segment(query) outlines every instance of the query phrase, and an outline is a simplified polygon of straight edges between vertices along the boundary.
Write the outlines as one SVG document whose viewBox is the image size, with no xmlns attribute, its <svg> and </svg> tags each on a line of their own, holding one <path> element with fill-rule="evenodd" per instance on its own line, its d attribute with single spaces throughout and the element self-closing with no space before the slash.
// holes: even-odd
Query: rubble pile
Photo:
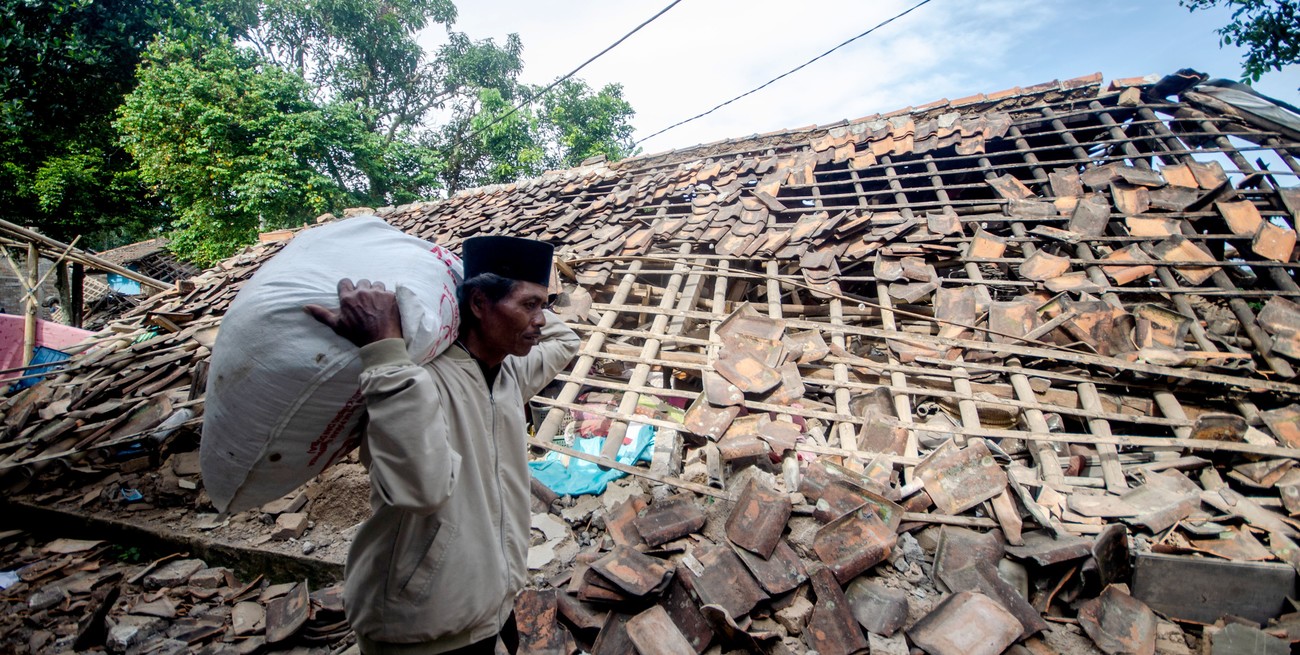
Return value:
<svg viewBox="0 0 1300 655">
<path fill-rule="evenodd" d="M 1294 609 L 1300 518 L 1300 288 L 1295 281 L 1300 133 L 1195 92 L 1158 98 L 1153 79 L 1102 81 L 1096 76 L 925 105 L 835 125 L 774 133 L 553 173 L 515 184 L 470 190 L 446 199 L 374 211 L 401 229 L 454 249 L 469 235 L 505 233 L 557 243 L 557 311 L 584 339 L 572 368 L 529 405 L 537 457 L 584 476 L 574 460 L 632 475 L 594 496 L 564 499 L 538 482 L 531 583 L 516 609 L 524 652 L 734 652 L 1029 653 L 1273 652 L 1299 640 Z M 328 494 L 305 489 L 267 508 L 217 520 L 185 458 L 196 448 L 208 351 L 222 314 L 239 287 L 294 232 L 286 231 L 135 309 L 40 383 L 0 400 L 0 480 L 11 502 L 140 519 L 168 510 L 215 541 L 239 532 L 243 548 L 284 548 L 337 562 L 348 535 L 345 524 L 329 548 L 313 550 Z M 647 444 L 648 465 L 621 458 L 626 446 Z M 4 596 L 28 604 L 28 589 Z M 346 487 L 363 502 L 364 482 Z"/>
<path fill-rule="evenodd" d="M 275 650 L 300 655 L 326 655 L 345 651 L 353 640 L 343 613 L 341 585 L 329 585 L 313 591 L 306 581 L 273 584 L 260 577 L 241 582 L 229 568 L 209 567 L 204 561 L 175 554 L 144 564 L 132 563 L 142 555 L 139 550 L 96 540 L 57 539 L 44 542 L 20 531 L 9 531 L 0 536 L 0 588 L 6 601 L 0 608 L 0 649 L 5 652 L 56 653 L 89 652 L 171 655 L 185 653 L 237 655 Z"/>
<path fill-rule="evenodd" d="M 1122 498 L 1087 492 L 1048 508 L 1014 465 L 976 438 L 963 448 L 945 447 L 916 467 L 922 483 L 909 490 L 822 458 L 791 469 L 769 455 L 729 472 L 729 488 L 738 489 L 734 502 L 653 482 L 614 483 L 601 499 L 551 507 L 573 530 L 555 537 L 553 517 L 537 514 L 529 566 L 537 570 L 531 589 L 516 601 L 522 652 L 687 652 L 665 644 L 686 644 L 696 652 L 909 653 L 914 646 L 934 655 L 969 653 L 1184 653 L 1287 652 L 1300 638 L 1300 614 L 1295 606 L 1294 520 L 1229 489 L 1209 462 L 1178 461 L 1200 481 L 1175 468 L 1152 466 L 1134 470 L 1136 486 Z M 707 480 L 707 464 L 697 448 L 685 464 L 685 480 Z M 1065 523 L 1072 509 L 1094 516 L 1104 504 L 1113 522 Z M 1042 513 L 1008 521 L 1003 502 Z M 1251 643 L 1247 650 L 1232 650 L 1231 644 Z"/>
<path fill-rule="evenodd" d="M 48 470 L 59 475 L 111 470 L 125 476 L 158 467 L 159 446 L 188 433 L 192 436 L 200 424 L 208 361 L 223 312 L 240 288 L 262 262 L 279 250 L 277 243 L 234 258 L 177 285 L 177 289 L 150 298 L 108 328 L 75 347 L 69 364 L 55 376 L 6 397 L 0 405 L 0 483 L 10 492 L 21 490 Z M 182 474 L 171 491 L 196 489 L 197 468 Z"/>
</svg>

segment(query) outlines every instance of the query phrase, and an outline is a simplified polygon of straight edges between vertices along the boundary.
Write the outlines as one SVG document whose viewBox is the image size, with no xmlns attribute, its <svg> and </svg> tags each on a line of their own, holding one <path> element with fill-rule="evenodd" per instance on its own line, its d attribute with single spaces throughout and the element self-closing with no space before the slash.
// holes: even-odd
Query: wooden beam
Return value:
<svg viewBox="0 0 1300 655">
<path fill-rule="evenodd" d="M 100 258 L 92 254 L 45 236 L 39 233 L 0 219 L 0 231 L 4 231 L 19 237 L 33 245 L 41 245 L 68 252 L 68 259 L 81 263 L 89 267 L 114 273 L 161 291 L 171 288 L 173 285 L 141 274 Z"/>
<path fill-rule="evenodd" d="M 24 366 L 31 364 L 34 354 L 36 338 L 37 313 L 39 308 L 39 303 L 37 289 L 40 283 L 39 278 L 39 257 L 35 243 L 29 243 L 27 251 L 26 274 L 24 282 L 28 290 L 24 303 L 25 315 L 24 327 L 23 356 L 22 362 Z"/>
</svg>

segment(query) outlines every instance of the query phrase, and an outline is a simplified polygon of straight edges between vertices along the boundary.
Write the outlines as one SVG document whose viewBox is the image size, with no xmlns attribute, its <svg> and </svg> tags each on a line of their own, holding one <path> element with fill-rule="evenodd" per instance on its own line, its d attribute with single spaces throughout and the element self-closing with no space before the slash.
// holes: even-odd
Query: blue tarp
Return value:
<svg viewBox="0 0 1300 655">
<path fill-rule="evenodd" d="M 33 352 L 33 356 L 30 365 L 51 364 L 47 366 L 42 366 L 24 371 L 23 375 L 26 379 L 21 380 L 14 384 L 12 391 L 22 390 L 35 384 L 43 379 L 40 374 L 53 371 L 61 367 L 54 365 L 68 359 L 69 355 L 61 351 L 41 346 L 36 346 Z"/>
<path fill-rule="evenodd" d="M 139 295 L 143 293 L 142 287 L 138 281 L 126 277 L 115 273 L 108 273 L 106 276 L 108 286 L 114 291 L 126 295 Z"/>
<path fill-rule="evenodd" d="M 551 451 L 543 460 L 529 463 L 533 476 L 553 491 L 561 495 L 576 496 L 586 494 L 602 494 L 609 482 L 628 475 L 616 469 L 602 470 L 597 464 L 574 457 L 570 458 L 567 468 L 562 460 L 566 457 Z M 650 462 L 655 430 L 652 426 L 634 423 L 629 426 L 626 439 L 616 456 L 618 462 L 629 465 L 645 461 Z M 582 452 L 599 456 L 605 437 L 576 438 L 573 448 Z"/>
</svg>

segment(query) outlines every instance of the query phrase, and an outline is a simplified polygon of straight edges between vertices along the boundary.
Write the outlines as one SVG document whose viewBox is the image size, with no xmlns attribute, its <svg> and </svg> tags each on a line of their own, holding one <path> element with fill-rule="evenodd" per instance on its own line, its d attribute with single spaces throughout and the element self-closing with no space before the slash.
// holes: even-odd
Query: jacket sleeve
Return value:
<svg viewBox="0 0 1300 655">
<path fill-rule="evenodd" d="M 511 358 L 510 364 L 515 370 L 522 394 L 522 399 L 525 403 L 539 392 L 548 384 L 565 368 L 577 353 L 581 344 L 581 338 L 553 313 L 547 310 L 545 314 L 547 321 L 541 332 L 541 342 L 524 358 Z"/>
<path fill-rule="evenodd" d="M 383 502 L 400 509 L 422 514 L 433 513 L 449 499 L 455 486 L 461 459 L 448 442 L 448 422 L 443 401 L 428 371 L 412 362 L 402 339 L 384 339 L 361 348 L 363 371 L 360 377 L 361 391 L 366 401 L 368 417 L 365 445 L 370 459 L 369 470 L 372 485 Z"/>
</svg>

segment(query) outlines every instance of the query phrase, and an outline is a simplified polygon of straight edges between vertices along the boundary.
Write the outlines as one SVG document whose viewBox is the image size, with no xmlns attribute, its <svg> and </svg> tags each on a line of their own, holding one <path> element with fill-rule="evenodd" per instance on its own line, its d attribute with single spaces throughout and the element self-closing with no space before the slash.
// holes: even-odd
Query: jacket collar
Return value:
<svg viewBox="0 0 1300 655">
<path fill-rule="evenodd" d="M 494 367 L 489 367 L 483 362 L 473 355 L 463 343 L 458 339 L 455 343 L 453 348 L 448 349 L 448 353 L 452 355 L 463 366 L 468 365 L 472 365 L 480 371 L 487 386 L 489 393 L 493 390 L 496 379 L 501 375 L 502 365 L 498 365 Z"/>
</svg>

